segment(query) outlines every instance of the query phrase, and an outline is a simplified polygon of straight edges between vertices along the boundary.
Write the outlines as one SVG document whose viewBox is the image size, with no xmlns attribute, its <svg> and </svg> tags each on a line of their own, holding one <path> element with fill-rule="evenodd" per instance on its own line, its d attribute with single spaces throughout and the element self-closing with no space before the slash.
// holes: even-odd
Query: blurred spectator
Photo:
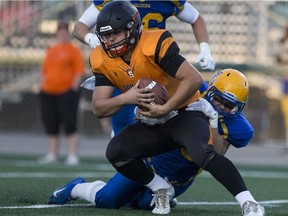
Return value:
<svg viewBox="0 0 288 216">
<path fill-rule="evenodd" d="M 2 24 L 3 31 L 2 31 L 5 42 L 5 45 L 13 45 L 11 40 L 14 36 L 23 37 L 23 36 L 28 40 L 21 45 L 33 45 L 33 39 L 36 34 L 37 30 L 37 25 L 35 25 L 38 21 L 41 14 L 40 11 L 41 1 L 4 1 L 1 5 L 0 21 Z"/>
<path fill-rule="evenodd" d="M 56 161 L 58 156 L 59 135 L 63 125 L 67 141 L 68 147 L 68 156 L 65 162 L 69 165 L 75 165 L 79 163 L 79 160 L 77 152 L 77 116 L 80 94 L 79 88 L 84 74 L 84 56 L 80 49 L 73 45 L 70 39 L 70 35 L 68 27 L 68 23 L 60 21 L 56 32 L 57 42 L 56 44 L 48 48 L 43 64 L 41 73 L 42 79 L 42 88 L 40 96 L 42 120 L 48 137 L 49 151 L 44 157 L 39 159 L 39 163 L 44 164 L 52 163 Z"/>
<path fill-rule="evenodd" d="M 288 76 L 284 76 L 282 79 L 282 93 L 281 102 L 282 110 L 284 117 L 285 128 L 286 134 L 286 145 L 288 149 Z M 280 40 L 281 53 L 277 56 L 277 63 L 284 65 L 288 65 L 288 26 L 287 26 L 284 31 L 283 37 Z"/>
<path fill-rule="evenodd" d="M 284 120 L 286 135 L 286 146 L 288 149 L 288 77 L 283 77 L 282 82 L 282 90 L 283 96 L 282 94 L 281 101 L 282 111 L 284 116 Z"/>
<path fill-rule="evenodd" d="M 284 31 L 283 37 L 281 38 L 279 42 L 280 42 L 281 52 L 276 57 L 277 63 L 282 64 L 288 64 L 288 26 L 287 26 Z"/>
</svg>

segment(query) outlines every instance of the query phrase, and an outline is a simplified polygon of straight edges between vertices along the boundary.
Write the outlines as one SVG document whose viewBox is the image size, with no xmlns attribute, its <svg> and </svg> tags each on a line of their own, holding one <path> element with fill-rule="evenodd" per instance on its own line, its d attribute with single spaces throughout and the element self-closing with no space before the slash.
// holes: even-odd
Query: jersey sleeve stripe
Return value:
<svg viewBox="0 0 288 216">
<path fill-rule="evenodd" d="M 156 46 L 155 54 L 154 56 L 156 64 L 157 64 L 165 71 L 170 75 L 174 77 L 177 71 L 181 64 L 185 61 L 184 57 L 179 54 L 180 49 L 179 48 L 176 42 L 174 41 L 171 43 L 162 59 L 160 61 L 160 55 L 161 47 L 163 43 L 166 39 L 170 37 L 172 38 L 172 34 L 168 31 L 165 31 L 160 37 Z"/>
<path fill-rule="evenodd" d="M 160 65 L 165 71 L 165 72 L 169 74 L 170 76 L 175 77 L 176 73 L 178 70 L 180 66 L 185 60 L 185 58 L 177 52 L 178 53 L 176 53 L 174 48 L 171 48 L 171 47 L 177 43 L 174 42 L 170 47 L 168 51 L 169 52 L 170 48 L 172 53 L 173 52 L 175 52 L 171 55 L 165 55 L 163 59 L 161 60 Z"/>
<path fill-rule="evenodd" d="M 172 37 L 171 33 L 169 31 L 165 31 L 160 37 L 158 41 L 156 46 L 154 58 L 155 58 L 155 63 L 159 65 L 159 56 L 161 48 L 161 46 L 164 40 L 169 37 Z"/>
</svg>

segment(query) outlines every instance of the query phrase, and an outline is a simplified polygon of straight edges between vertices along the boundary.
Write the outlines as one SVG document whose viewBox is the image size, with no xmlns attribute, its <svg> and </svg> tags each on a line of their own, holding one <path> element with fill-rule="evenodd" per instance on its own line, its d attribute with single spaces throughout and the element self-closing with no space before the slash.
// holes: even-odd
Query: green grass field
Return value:
<svg viewBox="0 0 288 216">
<path fill-rule="evenodd" d="M 114 169 L 104 160 L 83 160 L 80 166 L 70 167 L 60 163 L 52 165 L 37 165 L 35 157 L 25 157 L 1 155 L 0 160 L 0 183 L 1 187 L 0 200 L 0 215 L 27 215 L 31 216 L 42 215 L 59 215 L 63 216 L 90 215 L 112 216 L 148 215 L 153 215 L 150 211 L 135 210 L 124 208 L 116 210 L 98 209 L 88 203 L 79 200 L 72 202 L 68 205 L 60 206 L 47 205 L 47 201 L 50 194 L 54 189 L 65 184 L 72 179 L 78 176 L 82 176 L 88 181 L 99 179 L 106 181 L 115 173 Z M 216 181 L 206 172 L 197 178 L 192 187 L 184 194 L 178 198 L 179 205 L 171 211 L 171 215 L 192 216 L 208 216 L 212 215 L 223 216 L 241 216 L 240 208 L 231 195 Z M 248 187 L 256 199 L 264 205 L 266 209 L 266 216 L 288 216 L 288 168 L 266 167 L 244 167 L 238 166 L 241 173 Z"/>
</svg>

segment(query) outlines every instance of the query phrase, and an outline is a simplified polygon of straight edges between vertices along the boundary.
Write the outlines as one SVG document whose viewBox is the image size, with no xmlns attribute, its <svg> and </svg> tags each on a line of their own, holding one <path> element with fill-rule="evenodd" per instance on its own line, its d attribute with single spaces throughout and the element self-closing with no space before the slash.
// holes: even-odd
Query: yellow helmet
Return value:
<svg viewBox="0 0 288 216">
<path fill-rule="evenodd" d="M 242 73 L 237 70 L 233 69 L 225 69 L 216 73 L 210 81 L 206 96 L 209 102 L 213 105 L 212 101 L 213 97 L 217 96 L 223 100 L 228 101 L 232 108 L 229 113 L 225 112 L 214 106 L 213 106 L 215 110 L 220 114 L 218 115 L 227 116 L 235 116 L 239 114 L 243 109 L 248 99 L 249 90 L 248 81 L 246 77 Z"/>
</svg>

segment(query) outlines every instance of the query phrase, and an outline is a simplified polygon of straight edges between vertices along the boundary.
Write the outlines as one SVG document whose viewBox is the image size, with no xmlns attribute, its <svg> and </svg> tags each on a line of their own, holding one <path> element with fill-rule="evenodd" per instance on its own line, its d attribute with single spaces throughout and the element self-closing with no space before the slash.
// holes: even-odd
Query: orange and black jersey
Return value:
<svg viewBox="0 0 288 216">
<path fill-rule="evenodd" d="M 96 77 L 96 86 L 116 86 L 123 92 L 127 91 L 134 86 L 139 79 L 145 77 L 150 78 L 160 83 L 166 87 L 170 95 L 173 95 L 177 88 L 180 81 L 175 78 L 175 75 L 178 69 L 185 59 L 179 53 L 179 48 L 177 44 L 169 31 L 165 30 L 143 30 L 140 38 L 133 52 L 130 63 L 128 64 L 119 57 L 117 58 L 109 58 L 101 46 L 98 47 L 91 51 L 90 56 L 90 64 L 93 72 Z M 198 91 L 185 105 L 197 99 L 201 96 Z"/>
</svg>

